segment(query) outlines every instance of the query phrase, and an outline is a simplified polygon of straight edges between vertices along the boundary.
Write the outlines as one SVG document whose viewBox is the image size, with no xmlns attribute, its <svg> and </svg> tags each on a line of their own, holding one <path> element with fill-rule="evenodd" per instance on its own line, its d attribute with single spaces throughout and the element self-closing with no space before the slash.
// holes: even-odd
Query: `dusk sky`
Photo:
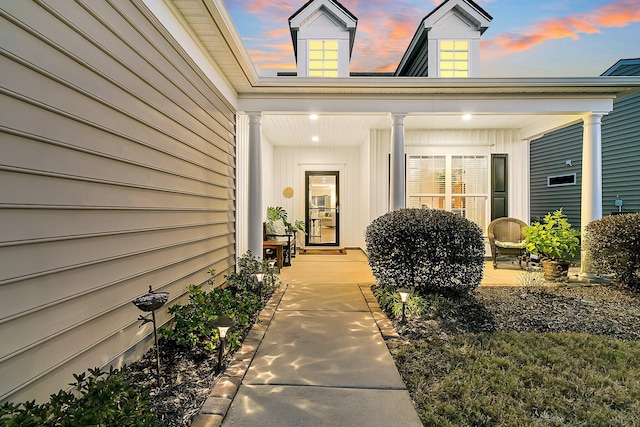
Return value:
<svg viewBox="0 0 640 427">
<path fill-rule="evenodd" d="M 620 59 L 640 58 L 640 0 L 480 0 L 475 1 L 494 18 L 482 38 L 481 77 L 565 77 L 598 76 Z M 340 0 L 341 4 L 358 18 L 358 23 L 350 71 L 394 71 L 422 19 L 442 2 L 438 0 Z M 274 75 L 276 71 L 290 71 L 295 69 L 295 61 L 287 19 L 305 4 L 307 0 L 223 0 L 227 7 L 255 65 L 262 73 Z"/>
</svg>

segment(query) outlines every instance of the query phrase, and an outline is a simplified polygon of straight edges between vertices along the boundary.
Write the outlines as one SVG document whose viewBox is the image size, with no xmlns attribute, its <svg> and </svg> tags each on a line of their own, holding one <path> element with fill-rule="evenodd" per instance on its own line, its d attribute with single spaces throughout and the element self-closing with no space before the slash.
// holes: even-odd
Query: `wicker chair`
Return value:
<svg viewBox="0 0 640 427">
<path fill-rule="evenodd" d="M 491 249 L 494 269 L 497 269 L 497 260 L 501 257 L 508 257 L 517 259 L 521 268 L 524 260 L 528 269 L 528 258 L 524 246 L 524 242 L 526 235 L 526 229 L 527 225 L 522 221 L 515 218 L 503 217 L 495 220 L 490 223 L 487 230 Z"/>
</svg>

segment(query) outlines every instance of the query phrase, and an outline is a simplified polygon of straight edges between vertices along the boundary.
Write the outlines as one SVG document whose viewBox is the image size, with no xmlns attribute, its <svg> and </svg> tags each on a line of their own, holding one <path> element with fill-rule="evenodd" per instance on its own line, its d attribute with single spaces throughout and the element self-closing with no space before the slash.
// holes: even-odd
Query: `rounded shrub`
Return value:
<svg viewBox="0 0 640 427">
<path fill-rule="evenodd" d="M 617 283 L 634 288 L 640 289 L 640 213 L 635 214 L 613 215 L 593 221 L 586 226 L 585 240 L 586 246 L 590 252 L 591 264 L 594 273 L 603 274 L 612 274 Z"/>
<path fill-rule="evenodd" d="M 370 267 L 380 286 L 391 286 L 413 288 L 421 294 L 436 293 L 462 293 L 476 288 L 481 282 L 485 262 L 484 242 L 481 229 L 477 224 L 451 212 L 431 209 L 402 209 L 387 213 L 374 220 L 366 229 L 366 244 Z"/>
</svg>

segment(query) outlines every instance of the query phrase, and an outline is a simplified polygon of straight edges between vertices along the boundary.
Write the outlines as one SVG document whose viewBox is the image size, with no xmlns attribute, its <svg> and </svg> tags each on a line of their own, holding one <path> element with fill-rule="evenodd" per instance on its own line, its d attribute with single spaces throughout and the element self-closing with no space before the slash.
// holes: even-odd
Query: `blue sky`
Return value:
<svg viewBox="0 0 640 427">
<path fill-rule="evenodd" d="M 640 58 L 640 0 L 476 0 L 493 18 L 490 26 L 483 36 L 481 59 L 481 77 L 565 77 L 598 76 L 621 58 Z M 359 19 L 350 71 L 394 71 L 421 20 L 442 1 L 435 0 L 338 0 Z M 296 69 L 288 24 L 288 18 L 305 4 L 307 0 L 223 0 L 227 7 L 255 65 L 266 73 Z"/>
</svg>

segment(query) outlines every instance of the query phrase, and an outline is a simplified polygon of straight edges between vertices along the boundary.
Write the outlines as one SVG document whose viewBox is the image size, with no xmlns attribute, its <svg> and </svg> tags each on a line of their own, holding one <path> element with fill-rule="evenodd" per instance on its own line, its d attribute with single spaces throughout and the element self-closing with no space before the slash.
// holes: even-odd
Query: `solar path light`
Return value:
<svg viewBox="0 0 640 427">
<path fill-rule="evenodd" d="M 409 296 L 411 292 L 411 290 L 404 288 L 399 288 L 398 291 L 400 295 L 402 304 L 402 317 L 401 321 L 402 323 L 406 323 L 406 304 Z"/>
<path fill-rule="evenodd" d="M 226 342 L 226 337 L 229 330 L 236 325 L 236 321 L 233 319 L 225 315 L 220 315 L 212 322 L 212 326 L 216 327 L 218 329 L 220 340 L 220 344 L 218 348 L 218 358 L 216 370 L 216 374 L 220 372 L 222 360 L 224 349 Z"/>
<path fill-rule="evenodd" d="M 261 299 L 262 297 L 262 285 L 265 274 L 264 272 L 260 271 L 259 271 L 254 274 L 254 275 L 258 285 L 259 295 Z"/>
</svg>

